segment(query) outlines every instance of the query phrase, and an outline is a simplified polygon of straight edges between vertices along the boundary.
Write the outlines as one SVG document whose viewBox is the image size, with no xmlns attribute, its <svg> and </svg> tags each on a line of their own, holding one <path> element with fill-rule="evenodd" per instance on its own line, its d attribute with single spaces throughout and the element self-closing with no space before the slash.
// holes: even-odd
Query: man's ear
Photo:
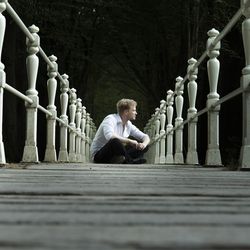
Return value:
<svg viewBox="0 0 250 250">
<path fill-rule="evenodd" d="M 124 114 L 128 114 L 129 113 L 129 109 L 125 109 L 127 110 L 124 110 Z"/>
</svg>

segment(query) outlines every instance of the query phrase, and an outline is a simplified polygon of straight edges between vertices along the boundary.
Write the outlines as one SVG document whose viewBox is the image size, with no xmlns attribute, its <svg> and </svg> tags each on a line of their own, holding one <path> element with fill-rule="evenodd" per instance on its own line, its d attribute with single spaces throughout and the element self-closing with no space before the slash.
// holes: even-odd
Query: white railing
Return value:
<svg viewBox="0 0 250 250">
<path fill-rule="evenodd" d="M 242 113 L 243 117 L 243 136 L 239 164 L 240 168 L 250 167 L 250 0 L 241 0 L 241 7 L 236 13 L 230 21 L 220 33 L 215 28 L 207 32 L 209 37 L 207 41 L 206 49 L 198 60 L 192 58 L 188 60 L 187 73 L 184 78 L 180 77 L 176 77 L 176 82 L 175 91 L 168 90 L 166 100 L 161 100 L 160 107 L 156 109 L 154 113 L 144 129 L 151 137 L 151 144 L 150 149 L 147 154 L 148 161 L 155 164 L 199 164 L 199 159 L 197 151 L 197 127 L 198 117 L 203 114 L 207 113 L 208 117 L 208 124 L 207 139 L 208 143 L 206 152 L 205 165 L 214 165 L 218 166 L 222 165 L 221 155 L 219 145 L 219 119 L 220 105 L 242 93 L 243 105 Z M 246 66 L 242 70 L 241 86 L 232 92 L 221 98 L 217 92 L 217 88 L 220 68 L 220 63 L 217 58 L 220 53 L 221 44 L 220 41 L 229 33 L 231 29 L 238 21 L 243 14 L 246 17 L 242 24 L 242 32 L 246 62 Z M 195 106 L 196 102 L 197 89 L 197 85 L 196 81 L 198 73 L 198 66 L 208 57 L 207 68 L 210 92 L 207 96 L 206 107 L 198 112 Z M 184 122 L 182 116 L 184 83 L 188 81 L 187 86 L 189 106 L 187 113 L 187 118 Z M 187 123 L 188 129 L 187 150 L 186 159 L 184 159 L 183 148 L 183 128 Z M 176 115 L 175 124 L 173 124 L 174 103 L 176 110 Z M 175 140 L 175 146 L 172 144 Z"/>
<path fill-rule="evenodd" d="M 57 57 L 53 55 L 48 57 L 40 45 L 39 28 L 33 25 L 28 28 L 26 26 L 7 0 L 0 0 L 0 164 L 5 164 L 6 160 L 2 133 L 3 121 L 3 107 L 4 89 L 25 101 L 26 113 L 26 139 L 22 158 L 22 162 L 32 163 L 39 162 L 37 144 L 37 111 L 39 110 L 46 114 L 47 122 L 47 140 L 44 161 L 49 162 L 89 162 L 89 148 L 96 129 L 89 113 L 86 112 L 86 108 L 82 104 L 82 100 L 78 97 L 74 88 L 69 88 L 68 74 L 59 75 L 61 74 L 58 72 Z M 9 14 L 26 36 L 26 42 L 28 54 L 26 59 L 26 63 L 28 82 L 28 89 L 25 94 L 12 87 L 6 83 L 6 75 L 4 69 L 4 65 L 1 60 L 6 24 L 5 16 L 1 14 L 5 11 Z M 38 93 L 36 86 L 39 64 L 39 59 L 37 55 L 38 52 L 47 65 L 47 73 L 49 77 L 47 82 L 48 100 L 48 106 L 45 108 L 40 105 Z M 57 108 L 55 104 L 57 85 L 57 79 L 59 79 L 61 92 L 60 97 L 61 113 L 60 117 L 57 117 Z M 60 126 L 60 148 L 58 158 L 57 156 L 55 143 L 56 141 L 56 120 Z M 68 109 L 68 98 L 70 104 Z"/>
</svg>

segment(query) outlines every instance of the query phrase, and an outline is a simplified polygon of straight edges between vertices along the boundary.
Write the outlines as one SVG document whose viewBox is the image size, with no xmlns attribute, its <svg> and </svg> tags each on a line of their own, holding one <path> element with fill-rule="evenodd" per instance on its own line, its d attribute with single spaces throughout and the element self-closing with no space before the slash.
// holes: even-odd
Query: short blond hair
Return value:
<svg viewBox="0 0 250 250">
<path fill-rule="evenodd" d="M 137 105 L 137 102 L 132 99 L 122 99 L 118 101 L 116 105 L 117 107 L 117 111 L 120 115 L 121 114 L 126 110 L 128 110 L 132 107 Z"/>
</svg>

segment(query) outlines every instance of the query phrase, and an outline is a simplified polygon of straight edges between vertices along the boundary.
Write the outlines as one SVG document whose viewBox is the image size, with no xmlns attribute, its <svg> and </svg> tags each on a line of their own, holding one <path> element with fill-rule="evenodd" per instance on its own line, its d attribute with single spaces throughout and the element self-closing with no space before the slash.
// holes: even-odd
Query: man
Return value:
<svg viewBox="0 0 250 250">
<path fill-rule="evenodd" d="M 111 114 L 105 117 L 98 129 L 91 145 L 90 151 L 92 158 L 95 163 L 130 163 L 137 164 L 146 162 L 146 160 L 142 158 L 143 153 L 147 151 L 148 147 L 147 147 L 150 141 L 149 136 L 141 131 L 135 126 L 130 122 L 136 119 L 137 114 L 136 109 L 137 104 L 134 100 L 130 99 L 122 99 L 117 102 L 117 114 Z"/>
</svg>

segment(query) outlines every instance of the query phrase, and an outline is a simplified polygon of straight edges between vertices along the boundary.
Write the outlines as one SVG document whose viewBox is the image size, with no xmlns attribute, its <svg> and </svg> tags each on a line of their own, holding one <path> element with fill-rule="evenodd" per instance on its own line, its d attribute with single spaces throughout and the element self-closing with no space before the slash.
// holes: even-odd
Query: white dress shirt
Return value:
<svg viewBox="0 0 250 250">
<path fill-rule="evenodd" d="M 113 135 L 117 135 L 122 137 L 127 138 L 131 136 L 140 141 L 144 141 L 143 140 L 147 135 L 141 131 L 134 125 L 129 121 L 126 123 L 124 127 L 123 126 L 121 118 L 119 114 L 111 114 L 107 116 L 106 116 L 100 125 L 92 142 L 90 150 L 91 156 L 92 160 L 93 159 L 95 154 L 111 139 Z"/>
</svg>

